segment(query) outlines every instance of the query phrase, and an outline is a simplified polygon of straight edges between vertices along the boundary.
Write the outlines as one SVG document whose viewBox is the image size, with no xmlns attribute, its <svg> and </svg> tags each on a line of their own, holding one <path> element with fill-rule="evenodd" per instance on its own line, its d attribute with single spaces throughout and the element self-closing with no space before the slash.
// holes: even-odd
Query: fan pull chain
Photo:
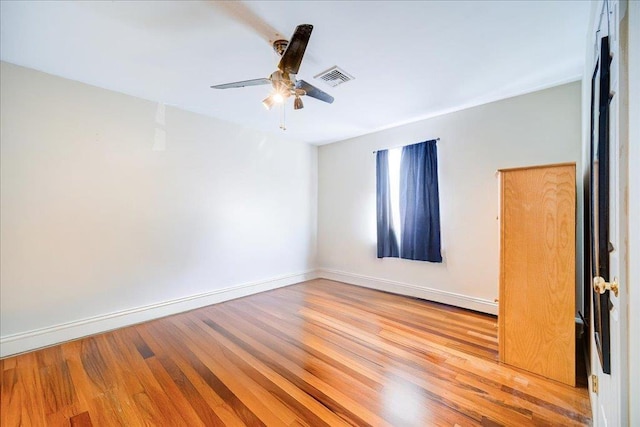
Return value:
<svg viewBox="0 0 640 427">
<path fill-rule="evenodd" d="M 280 125 L 280 129 L 281 129 L 284 131 L 286 131 L 286 122 L 285 124 L 286 118 L 286 112 L 285 103 L 284 101 L 281 105 L 282 113 L 282 120 Z"/>
</svg>

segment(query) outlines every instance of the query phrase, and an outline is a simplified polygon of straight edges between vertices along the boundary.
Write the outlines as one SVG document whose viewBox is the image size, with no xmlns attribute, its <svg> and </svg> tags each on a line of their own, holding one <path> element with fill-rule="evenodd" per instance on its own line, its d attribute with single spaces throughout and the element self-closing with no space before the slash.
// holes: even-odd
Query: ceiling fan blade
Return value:
<svg viewBox="0 0 640 427">
<path fill-rule="evenodd" d="M 313 25 L 307 24 L 303 24 L 297 26 L 293 35 L 279 63 L 278 68 L 283 72 L 291 74 L 297 74 L 313 29 Z"/>
<path fill-rule="evenodd" d="M 262 78 L 260 79 L 255 79 L 235 82 L 211 86 L 211 88 L 220 89 L 237 88 L 241 87 L 250 86 L 262 85 L 271 84 L 271 80 L 268 78 Z"/>
<path fill-rule="evenodd" d="M 298 80 L 295 86 L 297 89 L 301 89 L 305 91 L 306 95 L 325 102 L 329 103 L 333 103 L 334 99 L 332 96 L 323 91 L 308 83 L 303 80 Z"/>
<path fill-rule="evenodd" d="M 214 1 L 205 3 L 225 14 L 232 19 L 242 25 L 252 30 L 271 45 L 273 41 L 286 38 L 287 37 L 277 31 L 247 5 L 237 1 Z"/>
</svg>

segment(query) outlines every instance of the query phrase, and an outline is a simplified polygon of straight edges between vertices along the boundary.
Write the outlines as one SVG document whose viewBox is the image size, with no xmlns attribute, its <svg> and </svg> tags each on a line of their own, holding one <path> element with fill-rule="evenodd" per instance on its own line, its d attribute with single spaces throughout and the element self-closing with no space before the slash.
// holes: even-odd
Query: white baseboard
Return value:
<svg viewBox="0 0 640 427">
<path fill-rule="evenodd" d="M 317 272 L 314 270 L 301 273 L 282 276 L 265 280 L 241 284 L 226 288 L 149 305 L 79 320 L 53 326 L 0 337 L 0 358 L 37 349 L 139 323 L 198 308 L 274 289 L 317 278 Z"/>
<path fill-rule="evenodd" d="M 458 294 L 437 289 L 429 288 L 405 283 L 334 270 L 322 268 L 317 270 L 318 277 L 388 292 L 402 295 L 415 297 L 473 310 L 490 314 L 497 315 L 498 311 L 498 307 L 495 302 L 479 298 Z"/>
</svg>

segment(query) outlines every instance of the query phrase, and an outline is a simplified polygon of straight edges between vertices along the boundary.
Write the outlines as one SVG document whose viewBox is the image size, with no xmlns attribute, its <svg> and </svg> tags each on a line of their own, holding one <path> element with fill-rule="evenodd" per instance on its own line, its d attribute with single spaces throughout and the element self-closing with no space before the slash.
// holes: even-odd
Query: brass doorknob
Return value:
<svg viewBox="0 0 640 427">
<path fill-rule="evenodd" d="M 618 296 L 619 286 L 617 280 L 615 277 L 611 283 L 607 282 L 601 276 L 596 276 L 593 280 L 593 284 L 594 290 L 600 294 L 604 294 L 606 290 L 614 291 L 613 292 L 616 297 Z"/>
</svg>

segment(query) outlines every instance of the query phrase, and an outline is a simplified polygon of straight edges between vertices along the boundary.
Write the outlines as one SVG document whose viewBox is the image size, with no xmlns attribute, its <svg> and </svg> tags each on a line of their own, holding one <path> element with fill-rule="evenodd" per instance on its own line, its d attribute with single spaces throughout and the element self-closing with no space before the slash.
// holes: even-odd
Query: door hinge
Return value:
<svg viewBox="0 0 640 427">
<path fill-rule="evenodd" d="M 598 394 L 598 378 L 596 375 L 592 375 L 591 377 L 592 381 L 592 391 L 597 394 Z"/>
</svg>

